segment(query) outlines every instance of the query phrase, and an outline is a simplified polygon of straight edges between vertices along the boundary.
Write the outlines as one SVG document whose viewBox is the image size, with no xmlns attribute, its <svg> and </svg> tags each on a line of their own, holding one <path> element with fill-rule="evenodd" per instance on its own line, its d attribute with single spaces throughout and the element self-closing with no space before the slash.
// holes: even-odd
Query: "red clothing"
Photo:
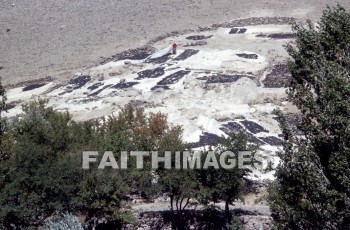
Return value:
<svg viewBox="0 0 350 230">
<path fill-rule="evenodd" d="M 172 46 L 174 50 L 175 48 L 176 50 L 177 45 L 175 42 Z"/>
</svg>

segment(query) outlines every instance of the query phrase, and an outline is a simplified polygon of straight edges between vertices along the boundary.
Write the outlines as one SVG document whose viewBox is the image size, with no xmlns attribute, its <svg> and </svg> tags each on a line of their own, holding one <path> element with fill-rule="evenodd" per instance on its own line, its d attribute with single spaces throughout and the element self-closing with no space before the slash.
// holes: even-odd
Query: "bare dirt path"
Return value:
<svg viewBox="0 0 350 230">
<path fill-rule="evenodd" d="M 165 0 L 161 1 L 155 0 L 73 0 L 0 0 L 0 76 L 5 84 L 14 83 L 31 79 L 45 77 L 49 75 L 61 78 L 69 77 L 86 66 L 99 62 L 102 57 L 107 57 L 127 49 L 137 47 L 149 40 L 167 32 L 192 28 L 218 23 L 238 18 L 243 18 L 255 16 L 291 16 L 299 18 L 310 18 L 316 21 L 326 4 L 333 4 L 333 1 L 313 0 L 309 1 L 299 0 L 300 1 L 260 0 L 241 1 L 235 0 Z M 350 9 L 350 2 L 346 0 L 339 0 L 345 8 Z"/>
</svg>

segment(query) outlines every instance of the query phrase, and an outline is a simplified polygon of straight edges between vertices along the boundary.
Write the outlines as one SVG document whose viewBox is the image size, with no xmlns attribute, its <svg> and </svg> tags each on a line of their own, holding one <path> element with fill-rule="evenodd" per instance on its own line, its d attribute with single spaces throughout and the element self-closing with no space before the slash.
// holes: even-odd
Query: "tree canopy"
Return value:
<svg viewBox="0 0 350 230">
<path fill-rule="evenodd" d="M 142 150 L 146 151 L 157 150 L 171 144 L 175 150 L 177 144 L 182 145 L 181 135 L 183 131 L 177 127 L 169 128 L 166 117 L 160 113 L 146 115 L 142 108 L 136 108 L 129 105 L 123 108 L 117 116 L 111 116 L 105 119 L 80 122 L 75 122 L 68 112 L 58 112 L 51 107 L 47 107 L 45 101 L 40 100 L 29 103 L 23 106 L 23 113 L 20 117 L 7 119 L 7 126 L 5 131 L 1 133 L 1 148 L 7 157 L 0 158 L 0 227 L 10 228 L 15 227 L 36 227 L 42 225 L 46 218 L 57 212 L 71 212 L 86 215 L 88 219 L 104 219 L 110 221 L 131 219 L 124 210 L 126 202 L 130 200 L 130 194 L 135 193 L 146 198 L 150 194 L 156 192 L 151 182 L 153 178 L 150 162 L 146 160 L 146 169 L 138 170 L 131 169 L 117 171 L 111 169 L 99 170 L 97 166 L 87 170 L 82 170 L 82 151 L 99 150 L 101 154 L 105 151 L 113 151 L 117 160 L 120 156 L 120 151 Z M 130 160 L 130 164 L 136 163 Z"/>
<path fill-rule="evenodd" d="M 316 27 L 296 25 L 293 28 L 297 36 L 295 44 L 290 44 L 286 47 L 291 58 L 289 67 L 292 77 L 288 90 L 288 98 L 299 110 L 300 119 L 296 128 L 288 124 L 288 119 L 279 112 L 285 142 L 284 149 L 280 154 L 281 163 L 276 172 L 276 181 L 270 189 L 270 203 L 275 224 L 278 229 L 348 229 L 350 224 L 350 84 L 350 14 L 339 5 L 333 8 L 327 7 Z"/>
</svg>

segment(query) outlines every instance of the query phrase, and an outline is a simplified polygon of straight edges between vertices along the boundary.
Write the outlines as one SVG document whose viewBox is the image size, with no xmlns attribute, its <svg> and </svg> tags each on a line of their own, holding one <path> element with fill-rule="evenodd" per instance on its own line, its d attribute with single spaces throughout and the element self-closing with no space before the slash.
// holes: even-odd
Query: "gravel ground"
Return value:
<svg viewBox="0 0 350 230">
<path fill-rule="evenodd" d="M 19 82 L 41 77 L 52 76 L 56 78 L 67 78 L 76 72 L 101 61 L 101 57 L 105 58 L 127 49 L 139 47 L 151 39 L 170 31 L 189 29 L 235 19 L 256 16 L 290 16 L 315 20 L 319 17 L 326 4 L 333 4 L 333 1 L 314 0 L 293 2 L 295 1 L 263 0 L 240 1 L 222 0 L 145 0 L 141 1 L 133 0 L 32 0 L 0 0 L 0 75 L 5 84 Z M 345 7 L 350 9 L 350 0 L 338 0 Z"/>
</svg>

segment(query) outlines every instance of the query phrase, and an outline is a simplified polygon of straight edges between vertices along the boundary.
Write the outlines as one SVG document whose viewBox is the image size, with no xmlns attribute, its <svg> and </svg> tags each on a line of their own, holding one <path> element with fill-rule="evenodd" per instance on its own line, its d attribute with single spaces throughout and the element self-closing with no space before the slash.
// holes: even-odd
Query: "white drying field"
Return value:
<svg viewBox="0 0 350 230">
<path fill-rule="evenodd" d="M 180 35 L 162 39 L 153 44 L 154 49 L 160 50 L 176 42 L 178 46 L 177 54 L 173 54 L 157 59 L 146 59 L 152 52 L 147 48 L 132 51 L 118 56 L 111 61 L 99 66 L 91 68 L 82 73 L 77 73 L 75 77 L 65 84 L 50 82 L 41 82 L 23 87 L 12 88 L 7 91 L 8 102 L 10 107 L 6 116 L 15 116 L 21 114 L 21 104 L 40 97 L 49 100 L 49 105 L 61 111 L 68 110 L 76 120 L 84 120 L 96 118 L 116 113 L 125 105 L 129 103 L 144 106 L 147 112 L 161 112 L 168 115 L 168 120 L 174 125 L 182 125 L 184 130 L 183 138 L 194 148 L 216 144 L 219 136 L 242 130 L 248 135 L 250 141 L 261 144 L 263 155 L 276 166 L 278 162 L 275 152 L 281 146 L 280 131 L 273 110 L 278 107 L 288 113 L 293 112 L 293 108 L 286 100 L 284 84 L 289 77 L 285 63 L 287 55 L 283 45 L 292 40 L 293 36 L 290 25 L 273 25 L 269 24 L 234 28 L 227 28 L 219 27 L 214 29 Z M 273 170 L 265 172 L 254 171 L 250 177 L 254 179 L 273 179 Z"/>
</svg>

